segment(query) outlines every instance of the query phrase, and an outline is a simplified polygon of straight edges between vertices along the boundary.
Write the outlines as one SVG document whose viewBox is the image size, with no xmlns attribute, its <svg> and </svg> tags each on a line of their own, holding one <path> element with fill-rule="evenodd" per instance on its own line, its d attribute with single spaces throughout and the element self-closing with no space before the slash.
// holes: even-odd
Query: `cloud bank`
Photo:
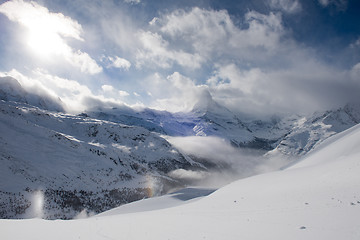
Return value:
<svg viewBox="0 0 360 240">
<path fill-rule="evenodd" d="M 234 148 L 231 144 L 223 139 L 216 137 L 206 137 L 193 136 L 189 137 L 167 137 L 168 141 L 183 153 L 193 157 L 208 167 L 207 171 L 197 171 L 180 169 L 170 172 L 169 175 L 176 179 L 181 179 L 189 184 L 200 185 L 210 187 L 219 187 L 240 178 L 248 177 L 253 175 L 271 171 L 278 169 L 287 163 L 288 159 L 272 159 L 266 158 L 259 152 L 254 151 L 252 152 L 243 150 L 238 148 Z"/>
<path fill-rule="evenodd" d="M 192 68 L 199 69 L 208 67 L 209 61 L 215 63 L 209 67 L 213 70 L 204 83 L 186 77 L 177 72 L 168 76 L 168 81 L 160 81 L 157 74 L 150 81 L 153 86 L 166 86 L 177 97 L 167 98 L 165 94 L 157 99 L 158 106 L 164 109 L 176 106 L 175 110 L 189 110 L 191 104 L 201 97 L 199 89 L 205 88 L 210 92 L 214 99 L 234 111 L 251 113 L 259 115 L 277 112 L 293 112 L 304 113 L 339 106 L 357 99 L 357 93 L 360 89 L 360 84 L 353 75 L 353 69 L 341 70 L 318 59 L 313 49 L 304 47 L 292 40 L 290 31 L 284 27 L 282 15 L 278 13 L 263 14 L 253 11 L 246 12 L 241 25 L 235 24 L 227 11 L 206 10 L 194 7 L 190 10 L 178 10 L 161 15 L 150 22 L 152 32 L 142 32 L 143 36 L 151 38 L 155 41 L 148 44 L 146 48 L 151 49 L 151 54 L 138 55 L 138 63 L 150 66 L 155 62 L 159 68 L 170 68 L 177 64 L 184 68 L 189 69 L 186 64 L 191 63 Z M 298 1 L 271 1 L 272 6 L 293 13 L 302 9 Z M 179 79 L 179 75 L 188 81 L 180 83 L 170 80 Z M 182 50 L 173 51 L 180 46 Z M 182 107 L 177 102 L 183 102 Z"/>
<path fill-rule="evenodd" d="M 107 85 L 103 85 L 101 91 L 95 93 L 85 85 L 80 84 L 78 81 L 62 78 L 49 74 L 43 69 L 37 69 L 32 72 L 32 77 L 28 77 L 14 69 L 8 72 L 0 72 L 0 77 L 10 76 L 16 79 L 27 92 L 31 92 L 43 96 L 49 96 L 55 99 L 60 99 L 61 103 L 66 111 L 72 113 L 79 113 L 83 111 L 100 107 L 116 107 L 123 106 L 126 104 L 121 100 L 129 95 L 127 92 L 115 89 L 113 86 Z"/>
<path fill-rule="evenodd" d="M 11 0 L 0 5 L 0 11 L 10 22 L 21 26 L 17 30 L 22 37 L 20 42 L 30 49 L 25 55 L 23 63 L 20 57 L 12 60 L 16 66 L 0 70 L 7 73 L 13 69 L 32 80 L 41 81 L 45 75 L 38 74 L 38 69 L 47 74 L 45 78 L 72 79 L 75 91 L 52 84 L 46 87 L 59 96 L 69 99 L 84 99 L 84 96 L 93 96 L 114 102 L 122 102 L 172 111 L 189 111 L 199 101 L 204 101 L 209 92 L 213 99 L 233 111 L 259 115 L 278 113 L 302 113 L 331 108 L 356 100 L 360 89 L 358 65 L 360 60 L 355 54 L 360 51 L 358 36 L 347 41 L 348 45 L 340 55 L 331 49 L 324 50 L 318 49 L 299 38 L 297 19 L 304 20 L 310 4 L 313 10 L 317 7 L 319 15 L 328 13 L 322 9 L 334 7 L 347 11 L 348 0 L 319 0 L 313 3 L 307 3 L 296 0 L 284 0 L 258 1 L 256 5 L 263 6 L 257 9 L 247 3 L 220 3 L 215 7 L 209 3 L 192 2 L 175 4 L 155 1 L 151 4 L 141 1 L 102 1 L 98 0 L 84 1 L 56 1 L 39 3 L 34 1 Z M 92 106 L 98 101 L 84 101 Z M 238 12 L 232 10 L 229 5 L 237 7 Z M 7 53 L 14 53 L 12 49 L 6 49 Z M 83 105 L 75 108 L 87 108 Z"/>
</svg>

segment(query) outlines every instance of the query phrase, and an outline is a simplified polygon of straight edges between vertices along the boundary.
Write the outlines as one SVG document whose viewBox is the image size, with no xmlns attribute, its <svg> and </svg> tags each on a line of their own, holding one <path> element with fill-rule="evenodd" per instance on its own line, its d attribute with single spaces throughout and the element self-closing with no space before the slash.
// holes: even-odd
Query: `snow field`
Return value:
<svg viewBox="0 0 360 240">
<path fill-rule="evenodd" d="M 0 220 L 0 239 L 7 239 L 183 239 L 330 239 L 360 239 L 360 233 L 360 160 L 360 149 L 355 146 L 360 146 L 360 124 L 339 136 L 335 136 L 322 144 L 320 149 L 293 166 L 285 170 L 256 176 L 234 182 L 201 199 L 177 206 L 161 209 L 128 213 L 116 213 L 105 216 L 96 216 L 87 219 L 66 221 L 49 221 L 37 219 L 25 220 Z M 135 208 L 145 207 L 149 202 L 143 200 L 135 204 Z"/>
</svg>

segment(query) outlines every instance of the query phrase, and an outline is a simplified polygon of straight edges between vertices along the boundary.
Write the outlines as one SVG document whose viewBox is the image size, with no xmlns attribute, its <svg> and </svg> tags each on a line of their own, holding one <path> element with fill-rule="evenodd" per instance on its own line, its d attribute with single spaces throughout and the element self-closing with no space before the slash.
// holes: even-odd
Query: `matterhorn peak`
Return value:
<svg viewBox="0 0 360 240">
<path fill-rule="evenodd" d="M 197 115 L 201 115 L 210 114 L 208 113 L 226 116 L 230 114 L 233 115 L 233 113 L 225 107 L 221 105 L 215 101 L 210 93 L 207 89 L 204 89 L 200 94 L 197 102 L 194 106 L 191 112 L 195 113 Z"/>
</svg>

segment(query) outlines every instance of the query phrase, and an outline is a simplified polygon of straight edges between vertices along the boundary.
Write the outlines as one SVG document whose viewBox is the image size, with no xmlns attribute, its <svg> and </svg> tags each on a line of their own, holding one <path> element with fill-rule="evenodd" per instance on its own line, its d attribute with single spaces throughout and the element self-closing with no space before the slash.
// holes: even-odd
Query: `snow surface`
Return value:
<svg viewBox="0 0 360 240">
<path fill-rule="evenodd" d="M 112 213 L 100 215 L 85 219 L 65 221 L 61 220 L 51 221 L 38 219 L 22 220 L 0 220 L 0 239 L 180 239 L 324 239 L 329 240 L 334 239 L 360 239 L 360 147 L 360 124 L 343 133 L 330 138 L 296 164 L 284 170 L 256 176 L 240 180 L 228 185 L 201 199 L 180 202 L 180 206 L 172 203 L 170 208 L 157 209 L 150 206 L 156 199 L 140 201 L 132 204 L 134 208 L 128 207 L 128 214 L 115 209 Z M 157 200 L 161 202 L 171 198 L 165 196 Z M 147 209 L 147 211 L 136 211 L 136 209 Z"/>
<path fill-rule="evenodd" d="M 94 217 L 111 216 L 119 214 L 140 212 L 157 210 L 164 209 L 181 205 L 186 204 L 190 202 L 199 200 L 199 199 L 212 193 L 216 190 L 214 189 L 203 188 L 197 187 L 188 187 L 172 193 L 163 196 L 150 198 L 141 200 L 142 201 L 137 201 L 127 204 L 121 206 L 105 212 L 99 214 Z"/>
</svg>

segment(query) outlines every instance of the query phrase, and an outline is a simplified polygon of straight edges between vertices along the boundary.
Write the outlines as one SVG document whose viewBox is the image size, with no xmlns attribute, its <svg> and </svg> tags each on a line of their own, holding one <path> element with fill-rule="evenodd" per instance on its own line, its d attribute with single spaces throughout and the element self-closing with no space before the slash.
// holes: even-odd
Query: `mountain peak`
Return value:
<svg viewBox="0 0 360 240">
<path fill-rule="evenodd" d="M 44 109 L 53 111 L 57 111 L 59 112 L 64 111 L 63 104 L 60 98 L 56 98 L 47 93 L 45 90 L 35 91 L 29 91 L 22 86 L 20 82 L 16 79 L 10 76 L 6 76 L 4 77 L 0 77 L 0 100 L 8 101 L 12 101 L 32 105 Z"/>
<path fill-rule="evenodd" d="M 209 91 L 207 90 L 203 90 L 200 95 L 197 102 L 194 106 L 191 112 L 195 113 L 197 115 L 204 115 L 208 113 L 225 116 L 231 115 L 235 115 L 232 112 L 225 107 L 216 102 L 212 97 Z"/>
<path fill-rule="evenodd" d="M 21 85 L 17 80 L 9 76 L 5 76 L 7 77 L 0 77 L 0 98 L 1 100 L 10 101 L 25 102 L 25 98 L 26 92 Z"/>
</svg>

